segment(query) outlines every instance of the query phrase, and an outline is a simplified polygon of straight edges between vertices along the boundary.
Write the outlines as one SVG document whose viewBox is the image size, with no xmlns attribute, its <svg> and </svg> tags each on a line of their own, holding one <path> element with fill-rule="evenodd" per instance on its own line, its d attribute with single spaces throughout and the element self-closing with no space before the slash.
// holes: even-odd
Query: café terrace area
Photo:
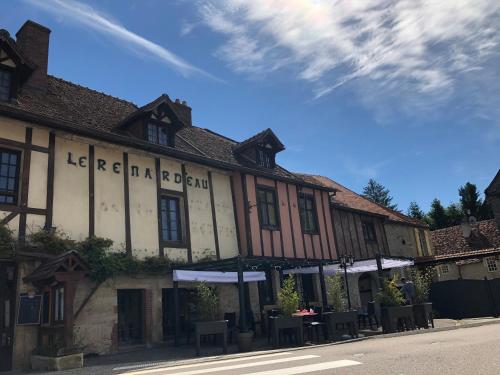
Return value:
<svg viewBox="0 0 500 375">
<path fill-rule="evenodd" d="M 196 355 L 205 354 L 207 350 L 211 353 L 215 345 L 220 352 L 227 353 L 231 344 L 238 344 L 233 350 L 242 352 L 259 349 L 309 345 L 350 339 L 389 332 L 428 328 L 432 321 L 431 312 L 426 317 L 425 322 L 414 318 L 412 306 L 401 306 L 397 314 L 388 318 L 383 316 L 380 308 L 374 301 L 369 303 L 367 309 L 359 310 L 351 308 L 351 296 L 347 293 L 347 308 L 342 311 L 333 311 L 329 304 L 326 277 L 339 273 L 344 276 L 343 283 L 348 280 L 348 274 L 373 272 L 382 284 L 384 270 L 398 269 L 412 267 L 414 263 L 412 259 L 399 257 L 381 256 L 371 259 L 355 260 L 347 255 L 336 261 L 293 259 L 262 257 L 240 257 L 175 267 L 173 271 L 174 315 L 174 335 L 172 345 L 179 348 L 189 343 L 196 343 Z M 245 284 L 266 281 L 266 273 L 271 270 L 278 271 L 281 287 L 289 275 L 313 274 L 318 276 L 321 292 L 321 306 L 304 306 L 290 314 L 277 307 L 261 311 L 257 315 L 252 312 L 245 297 Z M 226 284 L 236 284 L 238 289 L 239 310 L 231 313 L 225 313 L 222 320 L 191 322 L 181 321 L 179 301 L 179 283 L 198 283 L 204 281 L 207 285 Z M 187 335 L 181 333 L 181 327 L 187 324 Z M 349 286 L 345 284 L 345 290 L 349 292 Z M 390 323 L 382 324 L 384 319 Z"/>
</svg>

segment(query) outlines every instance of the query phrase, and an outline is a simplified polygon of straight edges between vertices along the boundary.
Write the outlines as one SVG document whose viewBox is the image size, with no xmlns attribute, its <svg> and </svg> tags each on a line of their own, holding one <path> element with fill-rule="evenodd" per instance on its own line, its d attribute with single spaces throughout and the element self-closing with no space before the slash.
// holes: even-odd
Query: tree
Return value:
<svg viewBox="0 0 500 375">
<path fill-rule="evenodd" d="M 486 220 L 493 219 L 494 217 L 493 211 L 489 203 L 485 200 L 484 200 L 479 210 L 478 216 L 478 220 Z"/>
<path fill-rule="evenodd" d="M 430 220 L 429 224 L 432 230 L 440 229 L 444 228 L 448 226 L 448 219 L 444 208 L 441 203 L 437 198 L 432 201 L 430 210 L 428 216 Z"/>
<path fill-rule="evenodd" d="M 449 227 L 450 226 L 459 225 L 462 221 L 464 214 L 460 205 L 456 203 L 452 203 L 445 209 L 445 213 L 447 217 Z"/>
<path fill-rule="evenodd" d="M 476 185 L 468 182 L 466 184 L 460 187 L 458 191 L 460 196 L 460 202 L 464 213 L 474 216 L 478 219 L 480 207 L 482 206 L 482 202 Z"/>
<path fill-rule="evenodd" d="M 413 201 L 411 202 L 410 203 L 407 211 L 407 215 L 411 217 L 419 220 L 423 220 L 425 215 L 423 211 L 420 208 L 417 202 Z"/>
<path fill-rule="evenodd" d="M 391 203 L 394 197 L 390 196 L 390 191 L 381 184 L 377 182 L 373 179 L 370 179 L 366 185 L 363 190 L 363 195 L 374 202 L 394 210 L 397 210 L 397 204 Z"/>
</svg>

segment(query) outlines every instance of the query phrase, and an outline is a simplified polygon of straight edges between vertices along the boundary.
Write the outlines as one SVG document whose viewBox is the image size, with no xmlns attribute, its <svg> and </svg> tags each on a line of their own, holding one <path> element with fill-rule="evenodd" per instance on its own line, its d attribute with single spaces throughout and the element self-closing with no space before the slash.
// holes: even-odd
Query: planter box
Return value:
<svg viewBox="0 0 500 375">
<path fill-rule="evenodd" d="M 330 339 L 336 340 L 342 337 L 338 333 L 337 324 L 348 325 L 349 335 L 353 338 L 358 337 L 358 315 L 356 309 L 351 311 L 341 312 L 327 312 L 323 314 L 328 331 L 328 335 Z"/>
<path fill-rule="evenodd" d="M 382 307 L 381 316 L 382 327 L 384 333 L 393 333 L 399 331 L 401 327 L 400 328 L 400 323 L 404 323 L 404 326 L 401 330 L 407 330 L 416 328 L 414 325 L 413 308 L 412 304 L 407 306 L 400 306 Z"/>
<path fill-rule="evenodd" d="M 201 340 L 200 339 L 202 335 L 215 335 L 219 334 L 223 336 L 223 351 L 225 355 L 228 350 L 227 344 L 228 330 L 228 320 L 223 320 L 221 321 L 197 322 L 195 324 L 196 352 L 199 357 L 200 353 Z"/>
<path fill-rule="evenodd" d="M 433 320 L 432 305 L 431 301 L 426 303 L 418 304 L 413 305 L 413 311 L 415 322 L 416 328 L 422 328 L 429 329 L 429 323 L 430 321 L 433 328 L 434 326 Z"/>
<path fill-rule="evenodd" d="M 304 341 L 303 336 L 303 317 L 275 317 L 270 319 L 271 325 L 271 330 L 273 341 L 273 347 L 275 348 L 279 346 L 280 332 L 286 329 L 293 329 L 296 331 L 297 343 L 298 346 L 302 346 Z"/>
<path fill-rule="evenodd" d="M 83 353 L 78 353 L 67 355 L 54 357 L 50 356 L 32 355 L 30 359 L 31 361 L 31 369 L 37 371 L 57 371 L 74 369 L 83 367 Z"/>
</svg>

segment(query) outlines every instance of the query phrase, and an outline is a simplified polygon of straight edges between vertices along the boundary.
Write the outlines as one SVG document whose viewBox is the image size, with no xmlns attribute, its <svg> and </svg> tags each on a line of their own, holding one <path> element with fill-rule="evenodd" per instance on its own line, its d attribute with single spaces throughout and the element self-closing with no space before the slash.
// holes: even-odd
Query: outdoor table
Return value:
<svg viewBox="0 0 500 375">
<path fill-rule="evenodd" d="M 340 338 L 337 334 L 337 326 L 340 324 L 348 326 L 348 331 L 352 338 L 358 337 L 358 320 L 357 311 L 353 311 L 341 312 L 327 312 L 323 314 L 329 333 L 331 332 L 331 338 L 333 339 Z"/>
<path fill-rule="evenodd" d="M 304 341 L 303 338 L 303 319 L 301 315 L 296 317 L 270 317 L 273 344 L 273 348 L 279 347 L 280 333 L 286 329 L 294 329 L 296 333 L 297 343 L 298 346 L 302 346 Z"/>
</svg>

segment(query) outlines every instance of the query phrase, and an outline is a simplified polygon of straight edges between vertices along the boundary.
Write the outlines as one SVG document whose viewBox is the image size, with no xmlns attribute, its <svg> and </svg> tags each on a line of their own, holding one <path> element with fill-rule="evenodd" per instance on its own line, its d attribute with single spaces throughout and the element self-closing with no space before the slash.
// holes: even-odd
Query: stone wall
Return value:
<svg viewBox="0 0 500 375">
<path fill-rule="evenodd" d="M 154 277 L 149 275 L 121 276 L 108 280 L 98 287 L 75 321 L 75 344 L 83 347 L 85 353 L 109 354 L 118 350 L 117 333 L 118 316 L 117 311 L 117 289 L 143 289 L 151 291 L 151 317 L 150 340 L 145 344 L 154 345 L 163 342 L 162 313 L 162 288 L 173 288 L 172 274 Z M 208 284 L 216 287 L 219 298 L 219 311 L 221 320 L 225 312 L 236 312 L 238 320 L 239 316 L 238 290 L 236 284 Z M 75 301 L 75 312 L 79 307 L 95 285 L 87 281 L 79 285 Z M 260 319 L 259 310 L 258 288 L 256 283 L 250 283 L 249 287 L 252 311 L 254 312 L 256 321 Z M 179 288 L 194 289 L 196 283 L 185 283 L 179 282 Z M 146 340 L 148 337 L 148 328 L 146 328 Z"/>
<path fill-rule="evenodd" d="M 392 223 L 386 223 L 385 227 L 390 254 L 392 256 L 417 257 L 418 253 L 417 240 L 415 234 L 414 227 L 406 225 L 397 224 L 390 222 Z"/>
</svg>

